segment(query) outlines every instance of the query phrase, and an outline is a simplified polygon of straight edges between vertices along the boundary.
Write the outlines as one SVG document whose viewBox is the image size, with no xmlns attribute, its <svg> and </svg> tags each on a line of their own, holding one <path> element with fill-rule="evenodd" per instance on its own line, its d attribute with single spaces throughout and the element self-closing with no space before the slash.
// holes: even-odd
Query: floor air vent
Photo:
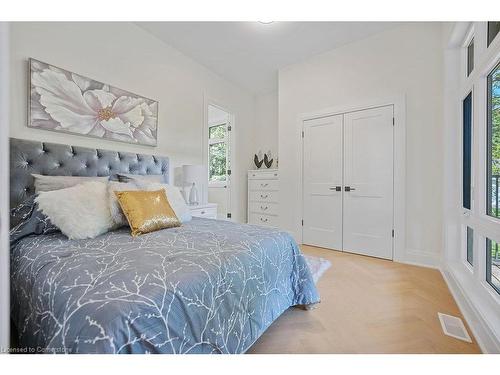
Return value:
<svg viewBox="0 0 500 375">
<path fill-rule="evenodd" d="M 463 322 L 460 318 L 453 316 L 441 313 L 438 312 L 438 316 L 442 327 L 443 332 L 447 335 L 467 342 L 472 343 L 472 341 Z"/>
</svg>

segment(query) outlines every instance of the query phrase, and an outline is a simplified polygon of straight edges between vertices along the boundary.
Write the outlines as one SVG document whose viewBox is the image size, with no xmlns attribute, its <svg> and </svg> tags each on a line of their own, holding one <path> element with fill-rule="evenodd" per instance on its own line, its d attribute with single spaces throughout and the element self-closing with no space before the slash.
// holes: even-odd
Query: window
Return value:
<svg viewBox="0 0 500 375">
<path fill-rule="evenodd" d="M 471 208 L 471 180 L 472 172 L 471 174 L 472 144 L 472 93 L 470 93 L 463 101 L 463 168 L 462 172 L 463 182 L 463 207 L 470 210 Z"/>
<path fill-rule="evenodd" d="M 226 124 L 220 124 L 222 125 L 211 126 L 209 129 L 209 137 L 210 139 L 217 138 L 221 138 L 219 139 L 225 138 L 226 134 Z"/>
<path fill-rule="evenodd" d="M 489 46 L 499 32 L 500 30 L 500 22 L 496 21 L 498 22 L 488 22 L 487 41 L 487 45 Z"/>
<path fill-rule="evenodd" d="M 454 52 L 453 61 L 447 72 L 457 78 L 444 84 L 455 97 L 455 103 L 445 111 L 454 122 L 455 137 L 447 137 L 451 158 L 445 160 L 446 167 L 450 172 L 449 178 L 445 178 L 445 191 L 452 193 L 449 198 L 450 206 L 449 214 L 445 213 L 445 221 L 459 231 L 458 238 L 446 244 L 446 253 L 452 255 L 445 260 L 466 295 L 475 296 L 479 292 L 482 296 L 473 301 L 474 307 L 483 312 L 488 325 L 493 326 L 496 322 L 490 318 L 498 316 L 497 304 L 500 300 L 500 117 L 500 31 L 493 29 L 500 26 L 485 22 L 470 22 L 462 28 L 461 40 L 456 38 L 460 35 L 453 34 L 448 41 Z M 487 49 L 486 42 L 491 43 Z"/>
<path fill-rule="evenodd" d="M 488 88 L 488 109 L 487 117 L 488 121 L 487 140 L 487 215 L 497 218 L 500 218 L 499 203 L 500 160 L 500 64 L 498 64 L 491 72 L 488 76 L 487 82 Z"/>
<path fill-rule="evenodd" d="M 468 77 L 473 70 L 474 68 L 474 39 L 473 37 L 467 47 L 467 75 Z"/>
<path fill-rule="evenodd" d="M 500 256 L 499 247 L 498 243 L 494 241 L 487 238 L 486 241 L 486 280 L 500 295 Z"/>
<path fill-rule="evenodd" d="M 210 181 L 226 181 L 226 144 L 223 142 L 209 145 L 209 166 L 210 164 L 209 177 Z"/>
<path fill-rule="evenodd" d="M 466 256 L 467 262 L 471 265 L 473 265 L 473 248 L 474 232 L 472 228 L 468 227 L 467 226 L 466 235 Z"/>
<path fill-rule="evenodd" d="M 230 129 L 226 122 L 221 124 L 213 125 L 208 128 L 209 144 L 208 150 L 209 178 L 209 183 L 226 182 L 229 167 L 228 148 L 228 132 Z"/>
</svg>

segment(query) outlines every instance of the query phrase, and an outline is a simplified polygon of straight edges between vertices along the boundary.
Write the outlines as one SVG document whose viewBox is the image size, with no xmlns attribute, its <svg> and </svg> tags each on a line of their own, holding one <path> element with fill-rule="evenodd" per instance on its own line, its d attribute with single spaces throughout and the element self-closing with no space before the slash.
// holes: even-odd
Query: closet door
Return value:
<svg viewBox="0 0 500 375">
<path fill-rule="evenodd" d="M 343 250 L 356 253 L 388 259 L 392 259 L 393 201 L 393 105 L 344 114 L 344 181 L 343 204 L 344 213 L 343 228 Z"/>
<path fill-rule="evenodd" d="M 303 156 L 303 243 L 333 249 L 342 250 L 342 158 L 343 116 L 340 115 L 304 121 Z"/>
</svg>

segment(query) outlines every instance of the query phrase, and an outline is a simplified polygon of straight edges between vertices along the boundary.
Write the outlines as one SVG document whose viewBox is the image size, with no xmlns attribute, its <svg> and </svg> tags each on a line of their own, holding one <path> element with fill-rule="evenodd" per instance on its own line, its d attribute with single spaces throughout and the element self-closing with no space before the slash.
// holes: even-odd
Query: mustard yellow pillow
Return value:
<svg viewBox="0 0 500 375">
<path fill-rule="evenodd" d="M 132 236 L 136 236 L 165 228 L 179 227 L 181 224 L 170 205 L 166 196 L 164 189 L 153 191 L 114 191 L 115 194 L 131 229 Z"/>
</svg>

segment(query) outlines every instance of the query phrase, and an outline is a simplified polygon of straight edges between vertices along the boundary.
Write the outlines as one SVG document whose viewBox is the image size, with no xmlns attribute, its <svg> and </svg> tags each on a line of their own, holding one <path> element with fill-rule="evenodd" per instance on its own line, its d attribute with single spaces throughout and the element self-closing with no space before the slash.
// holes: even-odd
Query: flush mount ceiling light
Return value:
<svg viewBox="0 0 500 375">
<path fill-rule="evenodd" d="M 270 24 L 274 22 L 275 21 L 264 20 L 266 21 L 258 21 L 259 23 L 264 24 Z"/>
</svg>

